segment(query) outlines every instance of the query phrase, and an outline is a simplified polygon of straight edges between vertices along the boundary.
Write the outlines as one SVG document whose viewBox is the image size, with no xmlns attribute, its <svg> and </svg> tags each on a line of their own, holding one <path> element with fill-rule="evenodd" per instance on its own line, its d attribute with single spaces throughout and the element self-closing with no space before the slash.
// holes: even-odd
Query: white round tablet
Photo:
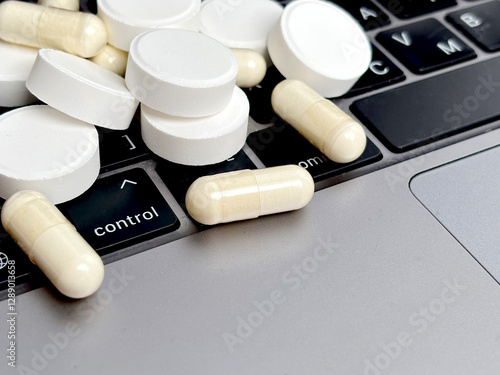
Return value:
<svg viewBox="0 0 500 375">
<path fill-rule="evenodd" d="M 298 0 L 290 3 L 285 7 L 282 17 L 269 34 L 268 41 L 268 47 L 271 58 L 278 70 L 288 79 L 294 79 L 302 81 L 311 87 L 324 97 L 336 97 L 345 94 L 363 74 L 369 67 L 371 60 L 371 45 L 364 31 L 357 21 L 343 9 L 332 3 L 321 0 Z"/>
<path fill-rule="evenodd" d="M 199 31 L 199 12 L 201 4 L 201 0 L 171 0 L 167 1 L 157 0 L 97 0 L 98 12 L 98 16 L 103 20 L 107 27 L 108 31 L 108 42 L 115 47 L 123 50 L 128 51 L 132 40 L 138 35 L 146 31 L 161 28 L 170 28 L 185 29 L 195 31 Z"/>
<path fill-rule="evenodd" d="M 168 29 L 162 29 L 144 33 L 134 39 L 131 45 L 125 78 L 128 88 L 137 99 L 148 107 L 169 115 L 187 117 L 199 117 L 213 115 L 223 110 L 231 100 L 238 70 L 238 64 L 236 58 L 229 49 L 214 39 L 192 31 Z"/>
<path fill-rule="evenodd" d="M 26 87 L 26 82 L 37 55 L 38 49 L 23 46 L 5 42 L 0 40 L 0 107 L 13 107 L 26 105 L 37 101 L 36 97 L 32 95 Z"/>
<path fill-rule="evenodd" d="M 283 11 L 283 6 L 274 0 L 241 0 L 233 1 L 205 0 L 202 4 L 200 15 L 200 31 L 205 34 L 214 38 L 230 48 L 249 49 L 255 50 L 263 56 L 270 66 L 271 63 L 267 49 L 267 38 L 270 31 L 279 19 Z"/>
<path fill-rule="evenodd" d="M 161 157 L 172 162 L 187 165 L 207 165 L 221 162 L 229 158 L 241 150 L 245 143 L 248 125 L 249 105 L 248 99 L 241 89 L 235 87 L 232 100 L 225 110 L 213 116 L 198 118 L 184 118 L 165 115 L 141 104 L 141 126 L 143 139 L 148 148 Z"/>
<path fill-rule="evenodd" d="M 48 49 L 41 49 L 26 83 L 27 88 L 42 101 L 74 118 L 99 126 L 115 130 L 124 130 L 128 128 L 139 104 L 126 87 L 125 80 L 116 74 L 88 60 L 60 51 Z"/>
<path fill-rule="evenodd" d="M 18 191 L 25 190 L 34 190 L 44 194 L 55 204 L 70 200 L 82 194 L 94 183 L 99 173 L 100 166 L 98 133 L 95 127 L 66 115 L 46 105 L 34 105 L 13 110 L 0 116 L 0 197 L 6 199 Z"/>
</svg>

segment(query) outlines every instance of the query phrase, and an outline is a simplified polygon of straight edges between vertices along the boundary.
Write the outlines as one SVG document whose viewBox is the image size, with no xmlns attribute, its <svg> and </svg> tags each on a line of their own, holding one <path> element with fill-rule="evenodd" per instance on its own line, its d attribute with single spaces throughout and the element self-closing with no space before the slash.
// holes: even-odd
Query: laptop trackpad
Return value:
<svg viewBox="0 0 500 375">
<path fill-rule="evenodd" d="M 496 147 L 423 173 L 418 175 L 411 181 L 410 186 L 412 192 L 422 203 L 483 266 L 496 280 L 500 283 L 500 147 Z"/>
</svg>

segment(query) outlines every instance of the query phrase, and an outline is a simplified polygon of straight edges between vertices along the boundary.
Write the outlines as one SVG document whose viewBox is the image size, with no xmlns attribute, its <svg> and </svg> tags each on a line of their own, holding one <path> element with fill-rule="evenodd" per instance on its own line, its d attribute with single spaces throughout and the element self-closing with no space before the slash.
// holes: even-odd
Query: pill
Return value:
<svg viewBox="0 0 500 375">
<path fill-rule="evenodd" d="M 314 189 L 314 182 L 310 174 L 304 168 L 294 165 L 289 165 L 262 169 L 237 171 L 202 177 L 196 180 L 189 188 L 186 195 L 186 207 L 193 219 L 205 225 L 209 225 L 256 218 L 260 216 L 300 209 L 307 205 L 313 197 Z"/>
<path fill-rule="evenodd" d="M 141 130 L 143 139 L 148 148 L 161 157 L 172 162 L 187 165 L 205 165 L 219 163 L 231 157 L 241 150 L 245 143 L 248 126 L 249 106 L 248 99 L 241 89 L 234 87 L 232 100 L 224 110 L 215 115 L 197 118 L 185 118 L 166 115 L 147 107 L 142 103 L 141 108 Z"/>
<path fill-rule="evenodd" d="M 0 197 L 6 199 L 16 192 L 23 190 L 33 190 L 40 191 L 56 204 L 70 200 L 82 194 L 94 183 L 99 173 L 100 166 L 98 133 L 94 126 L 72 118 L 46 105 L 35 105 L 17 109 L 4 113 L 0 118 Z"/>
<path fill-rule="evenodd" d="M 103 49 L 99 54 L 90 59 L 93 62 L 121 76 L 125 75 L 127 63 L 128 55 L 127 51 L 120 50 L 108 44 Z"/>
<path fill-rule="evenodd" d="M 357 159 L 363 152 L 366 146 L 366 135 L 362 126 L 339 108 L 332 102 L 324 98 L 302 82 L 295 80 L 284 80 L 275 87 L 272 94 L 271 100 L 274 111 L 284 120 L 294 127 L 299 133 L 329 158 L 333 161 L 339 163 L 348 163 Z"/>
<path fill-rule="evenodd" d="M 297 0 L 289 3 L 285 8 L 281 18 L 269 33 L 268 42 L 269 53 L 273 62 L 282 75 L 289 79 L 296 79 L 304 82 L 324 97 L 337 97 L 346 93 L 367 70 L 371 61 L 371 45 L 364 31 L 357 21 L 348 13 L 340 7 L 330 2 L 319 0 Z"/>
<path fill-rule="evenodd" d="M 254 50 L 246 49 L 231 49 L 237 60 L 238 64 L 238 73 L 236 79 L 236 85 L 242 88 L 248 88 L 256 86 L 263 80 L 267 70 L 267 66 L 264 57 Z"/>
<path fill-rule="evenodd" d="M 38 0 L 39 5 L 55 7 L 56 8 L 65 9 L 73 11 L 78 11 L 79 9 L 80 1 L 78 0 Z"/>
<path fill-rule="evenodd" d="M 63 215 L 43 194 L 33 191 L 25 190 L 17 193 L 10 197 L 4 204 L 1 211 L 1 222 L 5 229 L 17 243 L 30 259 L 34 263 L 38 266 L 57 289 L 63 294 L 71 298 L 84 298 L 94 293 L 102 283 L 104 275 L 104 266 L 102 260 L 94 250 L 81 236 L 74 227 Z"/>
<path fill-rule="evenodd" d="M 76 12 L 19 1 L 6 1 L 0 4 L 0 38 L 8 42 L 40 48 L 52 48 L 66 51 L 66 52 L 84 57 L 91 57 L 97 55 L 107 43 L 107 31 L 103 22 L 96 16 L 90 13 Z"/>
<path fill-rule="evenodd" d="M 123 78 L 102 67 L 88 60 L 61 51 L 49 49 L 41 49 L 26 82 L 27 88 L 40 100 L 66 114 L 80 120 L 109 129 L 118 130 L 124 130 L 128 128 L 139 104 L 127 88 Z"/>
<path fill-rule="evenodd" d="M 108 29 L 109 39 L 109 43 L 115 47 L 123 50 L 128 51 L 132 40 L 138 35 L 146 31 L 161 28 L 169 28 L 184 29 L 199 32 L 199 12 L 201 4 L 201 0 L 171 0 L 167 1 L 151 0 L 97 0 L 98 15 L 104 22 Z"/>
<path fill-rule="evenodd" d="M 256 51 L 264 57 L 268 66 L 272 64 L 267 49 L 267 41 L 268 33 L 279 19 L 283 11 L 283 6 L 274 0 L 241 0 L 233 1 L 205 0 L 202 4 L 200 15 L 200 31 L 205 34 L 219 41 L 230 48 L 252 49 Z"/>
<path fill-rule="evenodd" d="M 238 64 L 235 56 L 228 48 L 210 37 L 192 31 L 173 29 L 160 29 L 141 34 L 133 40 L 131 45 L 125 78 L 128 88 L 136 98 L 147 106 L 158 111 L 172 116 L 191 117 L 199 117 L 213 115 L 223 110 L 231 101 L 238 71 Z"/>
<path fill-rule="evenodd" d="M 0 107 L 15 107 L 29 104 L 37 100 L 29 91 L 26 87 L 26 80 L 31 70 L 37 55 L 38 51 L 37 49 L 5 42 L 0 40 Z"/>
</svg>

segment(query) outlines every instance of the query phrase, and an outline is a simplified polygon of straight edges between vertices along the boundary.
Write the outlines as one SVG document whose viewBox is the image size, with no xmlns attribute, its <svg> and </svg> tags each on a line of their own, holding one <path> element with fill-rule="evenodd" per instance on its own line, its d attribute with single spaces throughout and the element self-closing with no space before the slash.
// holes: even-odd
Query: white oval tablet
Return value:
<svg viewBox="0 0 500 375">
<path fill-rule="evenodd" d="M 95 127 L 66 115 L 46 105 L 36 105 L 13 110 L 0 116 L 0 197 L 6 199 L 16 192 L 23 190 L 34 190 L 44 194 L 55 204 L 61 203 L 72 199 L 80 195 L 94 183 L 99 173 L 100 166 L 98 133 Z"/>
<path fill-rule="evenodd" d="M 267 49 L 267 38 L 270 31 L 279 19 L 283 11 L 283 7 L 274 0 L 241 0 L 233 1 L 205 0 L 202 5 L 200 13 L 200 31 L 205 34 L 219 41 L 230 48 L 251 49 L 256 51 L 264 56 L 269 66 L 271 63 Z"/>
<path fill-rule="evenodd" d="M 27 88 L 39 99 L 62 112 L 77 119 L 96 125 L 110 129 L 123 130 L 128 128 L 135 113 L 139 103 L 131 94 L 127 88 L 123 78 L 92 62 L 82 58 L 60 51 L 48 49 L 41 49 L 26 83 Z"/>
<path fill-rule="evenodd" d="M 37 101 L 36 97 L 32 95 L 26 87 L 26 82 L 37 55 L 38 49 L 23 46 L 5 42 L 0 40 L 0 107 L 13 107 L 26 105 Z"/>
<path fill-rule="evenodd" d="M 108 42 L 115 47 L 123 50 L 128 51 L 132 40 L 138 35 L 146 31 L 161 28 L 170 28 L 185 29 L 195 31 L 199 31 L 199 12 L 201 4 L 201 0 L 171 0 L 167 1 L 157 0 L 97 0 L 98 12 L 98 16 L 103 20 L 107 27 L 108 31 Z"/>
<path fill-rule="evenodd" d="M 131 45 L 125 79 L 130 92 L 141 102 L 153 109 L 169 115 L 185 117 L 199 117 L 213 115 L 223 110 L 231 100 L 238 70 L 238 63 L 232 52 L 225 46 L 213 39 L 199 33 L 183 30 L 163 29 L 144 33 L 134 39 Z"/>
<path fill-rule="evenodd" d="M 299 80 L 304 82 L 324 97 L 337 97 L 346 93 L 369 67 L 371 60 L 371 46 L 368 38 L 362 28 L 353 17 L 340 7 L 322 0 L 296 0 L 287 5 L 280 20 L 271 31 L 268 38 L 268 47 L 271 58 L 276 67 L 286 78 Z"/>
<path fill-rule="evenodd" d="M 225 110 L 213 116 L 198 118 L 184 118 L 165 115 L 141 104 L 141 126 L 143 139 L 148 148 L 161 157 L 172 162 L 187 165 L 207 165 L 221 162 L 229 158 L 241 150 L 245 143 L 248 125 L 249 105 L 248 99 L 241 89 L 235 87 L 232 100 Z"/>
</svg>

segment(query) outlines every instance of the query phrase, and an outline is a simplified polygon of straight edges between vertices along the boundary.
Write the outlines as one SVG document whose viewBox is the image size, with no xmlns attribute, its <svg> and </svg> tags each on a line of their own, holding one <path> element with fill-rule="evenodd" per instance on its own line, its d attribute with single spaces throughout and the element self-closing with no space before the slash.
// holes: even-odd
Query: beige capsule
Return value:
<svg viewBox="0 0 500 375">
<path fill-rule="evenodd" d="M 38 0 L 39 5 L 55 7 L 56 8 L 65 9 L 74 11 L 78 11 L 79 9 L 80 1 L 78 0 Z"/>
<path fill-rule="evenodd" d="M 196 221 L 206 225 L 211 225 L 255 218 L 260 216 L 295 210 L 302 208 L 308 204 L 314 195 L 314 182 L 310 174 L 304 169 L 295 165 L 287 165 L 262 169 L 237 171 L 202 177 L 196 180 L 190 187 L 186 195 L 186 206 L 189 213 Z"/>
<path fill-rule="evenodd" d="M 273 91 L 271 99 L 274 111 L 284 120 L 295 128 L 298 132 L 331 160 L 338 163 L 350 163 L 361 156 L 366 147 L 366 134 L 361 125 L 330 101 L 326 99 L 302 82 L 297 80 L 284 80 L 277 85 Z"/>
<path fill-rule="evenodd" d="M 118 49 L 108 44 L 103 49 L 99 54 L 90 59 L 90 60 L 98 65 L 119 75 L 124 76 L 126 71 L 128 56 L 128 52 Z"/>
<path fill-rule="evenodd" d="M 263 56 L 259 53 L 250 49 L 240 49 L 232 48 L 231 50 L 237 59 L 239 68 L 235 84 L 241 88 L 248 88 L 257 86 L 264 78 L 267 70 L 267 63 Z"/>
<path fill-rule="evenodd" d="M 18 1 L 6 1 L 0 4 L 0 38 L 8 42 L 39 48 L 50 48 L 60 50 L 83 57 L 91 57 L 97 55 L 107 43 L 107 31 L 103 22 L 95 15 L 89 13 L 77 12 Z"/>
<path fill-rule="evenodd" d="M 75 229 L 75 228 L 49 200 L 43 194 L 33 191 L 25 190 L 14 194 L 4 203 L 1 212 L 1 222 L 5 229 L 29 257 L 32 262 L 36 264 L 59 291 L 70 298 L 84 298 L 94 293 L 102 283 L 104 275 L 104 266 L 100 257 Z"/>
</svg>

